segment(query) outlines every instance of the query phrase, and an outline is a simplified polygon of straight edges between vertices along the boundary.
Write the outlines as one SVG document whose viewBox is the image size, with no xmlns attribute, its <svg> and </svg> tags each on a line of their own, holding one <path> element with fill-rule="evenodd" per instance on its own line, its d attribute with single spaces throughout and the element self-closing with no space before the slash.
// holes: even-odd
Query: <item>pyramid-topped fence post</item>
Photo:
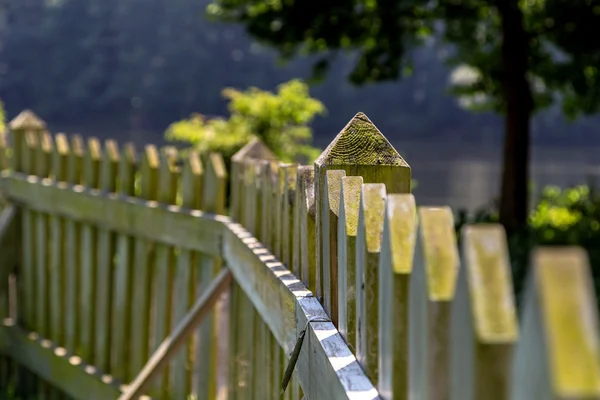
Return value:
<svg viewBox="0 0 600 400">
<path fill-rule="evenodd" d="M 231 161 L 229 215 L 236 220 L 241 221 L 241 200 L 243 197 L 243 173 L 244 169 L 242 165 L 244 161 L 248 159 L 265 160 L 277 161 L 277 157 L 259 138 L 254 138 L 232 156 Z"/>
<path fill-rule="evenodd" d="M 11 166 L 14 172 L 24 172 L 24 162 L 23 153 L 25 150 L 25 135 L 29 132 L 40 134 L 46 130 L 46 123 L 42 120 L 30 110 L 24 110 L 9 123 L 9 127 L 11 132 L 11 145 L 13 150 Z"/>
<path fill-rule="evenodd" d="M 365 114 L 358 112 L 347 124 L 318 158 L 314 164 L 314 186 L 316 213 L 315 233 L 316 245 L 316 288 L 311 288 L 321 300 L 323 296 L 323 235 L 330 233 L 324 231 L 323 220 L 323 213 L 328 210 L 323 207 L 326 175 L 327 170 L 344 170 L 347 176 L 362 176 L 364 183 L 385 183 L 387 193 L 410 193 L 411 187 L 411 170 L 409 165 Z"/>
</svg>

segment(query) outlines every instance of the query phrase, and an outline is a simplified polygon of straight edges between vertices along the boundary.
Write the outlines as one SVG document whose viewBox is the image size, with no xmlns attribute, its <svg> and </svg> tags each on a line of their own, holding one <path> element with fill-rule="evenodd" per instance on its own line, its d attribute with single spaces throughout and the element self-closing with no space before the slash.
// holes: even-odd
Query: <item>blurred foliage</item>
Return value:
<svg viewBox="0 0 600 400">
<path fill-rule="evenodd" d="M 284 64 L 277 62 L 277 54 L 263 43 L 252 40 L 241 25 L 211 22 L 200 16 L 212 0 L 0 0 L 0 95 L 5 103 L 8 120 L 26 108 L 32 109 L 52 127 L 96 136 L 126 134 L 132 120 L 140 123 L 144 142 L 158 142 L 167 124 L 199 111 L 206 116 L 227 115 L 227 104 L 219 95 L 224 87 L 244 88 L 254 86 L 273 91 L 277 84 L 296 77 L 308 78 L 313 64 L 320 55 L 297 58 Z M 449 140 L 479 141 L 483 138 L 498 140 L 501 136 L 499 119 L 490 113 L 471 114 L 460 108 L 452 96 L 443 95 L 449 81 L 449 69 L 440 61 L 456 54 L 453 47 L 443 42 L 443 37 L 434 35 L 424 40 L 424 46 L 411 49 L 402 70 L 406 75 L 401 83 L 389 82 L 355 88 L 346 79 L 361 56 L 361 50 L 348 46 L 349 52 L 331 54 L 328 77 L 310 90 L 311 94 L 322 101 L 329 110 L 328 118 L 318 119 L 313 125 L 317 143 L 324 146 L 327 138 L 332 138 L 357 111 L 364 111 L 390 140 Z M 599 118 L 581 120 L 569 126 L 557 105 L 535 119 L 534 130 L 546 143 L 570 145 L 600 141 L 596 134 Z M 375 34 L 384 30 L 375 11 L 365 11 L 363 20 L 349 20 L 353 7 L 339 6 L 338 22 L 331 22 L 337 1 L 315 2 L 302 2 L 315 10 L 313 14 L 322 19 L 321 30 L 330 26 L 348 39 L 361 35 L 369 45 L 383 46 L 396 35 L 382 40 L 367 38 L 368 28 Z M 276 32 L 284 39 L 295 36 L 293 25 Z M 595 42 L 592 36 L 581 45 L 592 46 Z M 356 34 L 346 35 L 348 25 L 357 30 Z M 328 42 L 319 41 L 320 45 L 332 47 Z M 360 9 L 362 1 L 356 1 L 356 9 Z"/>
<path fill-rule="evenodd" d="M 586 250 L 589 256 L 596 292 L 600 294 L 600 192 L 589 186 L 583 185 L 564 189 L 552 186 L 546 187 L 543 191 L 538 202 L 529 215 L 528 228 L 527 232 L 518 232 L 508 238 L 509 249 L 511 258 L 515 288 L 518 296 L 521 292 L 529 263 L 530 251 L 537 246 L 580 246 Z M 487 208 L 470 215 L 463 211 L 458 214 L 456 221 L 456 228 L 458 232 L 466 223 L 481 222 L 498 222 L 497 212 L 492 208 Z"/>
<path fill-rule="evenodd" d="M 208 14 L 219 20 L 241 23 L 253 37 L 277 49 L 285 59 L 300 54 L 317 54 L 321 57 L 313 65 L 316 76 L 323 76 L 341 51 L 356 51 L 359 55 L 349 75 L 350 81 L 359 84 L 397 79 L 413 74 L 414 48 L 429 44 L 434 38 L 450 44 L 453 50 L 447 52 L 446 60 L 452 65 L 468 68 L 469 73 L 454 81 L 454 92 L 464 98 L 464 104 L 473 109 L 503 111 L 506 106 L 503 101 L 501 84 L 504 77 L 501 50 L 503 31 L 502 18 L 511 18 L 507 26 L 524 25 L 528 64 L 528 77 L 533 89 L 535 104 L 538 109 L 546 108 L 555 101 L 562 105 L 563 111 L 570 117 L 597 112 L 600 106 L 600 41 L 592 40 L 600 23 L 600 0 L 575 1 L 571 0 L 526 1 L 510 0 L 492 2 L 480 0 L 345 0 L 316 3 L 302 0 L 272 1 L 242 0 L 215 0 L 207 8 Z M 518 8 L 519 13 L 500 13 L 509 4 Z"/>
<path fill-rule="evenodd" d="M 312 140 L 312 131 L 309 125 L 317 115 L 323 115 L 326 111 L 323 104 L 310 96 L 308 86 L 302 81 L 296 79 L 279 85 L 276 94 L 253 87 L 244 91 L 228 88 L 223 91 L 223 96 L 229 100 L 228 108 L 230 113 L 229 119 L 217 118 L 208 118 L 199 114 L 194 114 L 189 118 L 171 124 L 165 134 L 166 140 L 188 143 L 200 152 L 214 151 L 222 153 L 227 161 L 255 135 L 283 161 L 310 164 L 319 156 L 320 150 L 309 145 Z"/>
</svg>

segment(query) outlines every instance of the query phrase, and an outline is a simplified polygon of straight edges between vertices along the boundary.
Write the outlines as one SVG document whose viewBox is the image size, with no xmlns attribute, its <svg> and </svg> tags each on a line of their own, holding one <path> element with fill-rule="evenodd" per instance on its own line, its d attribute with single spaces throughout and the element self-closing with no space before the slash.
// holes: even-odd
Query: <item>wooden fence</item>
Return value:
<svg viewBox="0 0 600 400">
<path fill-rule="evenodd" d="M 225 171 L 219 154 L 200 157 L 193 152 L 180 157 L 174 149 L 147 146 L 139 156 L 129 144 L 118 150 L 116 143 L 47 134 L 44 124 L 30 112 L 24 112 L 11 123 L 10 145 L 0 141 L 1 189 L 8 202 L 0 219 L 0 317 L 5 319 L 0 335 L 0 385 L 14 377 L 21 394 L 86 399 L 128 398 L 143 391 L 151 397 L 181 399 L 190 394 L 202 399 L 378 399 L 600 399 L 600 373 L 598 316 L 587 256 L 580 248 L 539 248 L 532 254 L 522 318 L 517 317 L 505 232 L 496 224 L 474 224 L 463 228 L 458 249 L 452 212 L 446 207 L 418 207 L 410 191 L 411 169 L 366 116 L 357 113 L 312 166 L 281 163 L 258 139 L 251 142 L 232 158 L 229 217 L 225 217 Z M 207 313 L 231 272 L 233 281 L 217 312 Z M 288 388 L 280 395 L 282 381 L 290 377 Z"/>
</svg>

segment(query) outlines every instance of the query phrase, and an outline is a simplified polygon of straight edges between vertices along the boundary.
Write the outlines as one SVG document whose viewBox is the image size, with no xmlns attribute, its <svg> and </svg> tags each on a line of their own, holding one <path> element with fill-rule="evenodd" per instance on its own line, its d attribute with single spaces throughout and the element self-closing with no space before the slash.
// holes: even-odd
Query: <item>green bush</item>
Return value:
<svg viewBox="0 0 600 400">
<path fill-rule="evenodd" d="M 231 115 L 229 119 L 217 118 L 207 118 L 200 114 L 193 115 L 188 119 L 176 122 L 169 126 L 165 134 L 166 140 L 187 143 L 200 152 L 215 151 L 223 154 L 227 164 L 232 155 L 257 135 L 282 161 L 290 162 L 311 163 L 320 154 L 319 150 L 311 146 L 312 131 L 309 125 L 315 117 L 326 112 L 324 105 L 318 100 L 310 97 L 308 87 L 305 83 L 299 80 L 292 80 L 278 86 L 277 93 L 268 92 L 253 87 L 243 91 L 230 88 L 223 90 L 223 96 L 229 100 L 228 108 Z"/>
<path fill-rule="evenodd" d="M 580 246 L 587 251 L 593 276 L 596 292 L 600 294 L 600 193 L 590 187 L 582 185 L 565 189 L 551 186 L 544 189 L 539 201 L 531 212 L 527 231 L 518 233 L 508 238 L 516 294 L 519 300 L 528 269 L 530 250 L 537 246 L 554 246 L 573 245 Z M 497 213 L 494 207 L 480 210 L 472 216 L 468 216 L 464 211 L 459 212 L 456 225 L 457 231 L 467 222 L 498 222 Z"/>
</svg>

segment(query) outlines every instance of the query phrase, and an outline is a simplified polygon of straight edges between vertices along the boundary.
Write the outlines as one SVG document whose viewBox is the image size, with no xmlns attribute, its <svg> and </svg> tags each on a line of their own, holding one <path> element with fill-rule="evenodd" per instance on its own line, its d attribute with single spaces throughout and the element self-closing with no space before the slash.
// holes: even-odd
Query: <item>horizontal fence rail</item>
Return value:
<svg viewBox="0 0 600 400">
<path fill-rule="evenodd" d="M 10 136 L 0 138 L 0 189 L 7 203 L 0 217 L 0 356 L 0 382 L 14 376 L 18 390 L 28 395 L 80 398 L 132 398 L 143 392 L 152 398 L 249 399 L 528 399 L 575 398 L 600 399 L 600 374 L 598 313 L 587 254 L 577 247 L 537 248 L 532 255 L 520 320 L 518 316 L 506 234 L 499 224 L 469 224 L 456 234 L 453 212 L 447 207 L 421 207 L 411 193 L 411 168 L 365 115 L 358 113 L 311 166 L 283 162 L 257 138 L 233 155 L 229 176 L 219 154 L 201 155 L 147 145 L 139 155 L 132 146 L 46 132 L 45 124 L 29 111 L 12 121 Z M 229 217 L 225 215 L 226 178 L 229 182 Z M 219 298 L 216 288 L 229 289 Z"/>
</svg>

